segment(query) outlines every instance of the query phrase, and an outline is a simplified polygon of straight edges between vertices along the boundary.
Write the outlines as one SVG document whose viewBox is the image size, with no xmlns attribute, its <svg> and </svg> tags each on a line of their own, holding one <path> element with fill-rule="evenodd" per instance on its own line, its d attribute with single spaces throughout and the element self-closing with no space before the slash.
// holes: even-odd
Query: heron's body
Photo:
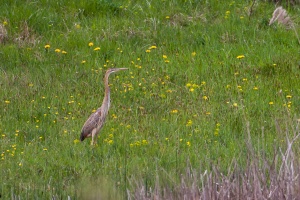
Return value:
<svg viewBox="0 0 300 200">
<path fill-rule="evenodd" d="M 83 126 L 81 132 L 80 139 L 82 142 L 85 138 L 89 137 L 92 137 L 92 144 L 95 144 L 95 137 L 97 136 L 104 124 L 107 116 L 110 105 L 110 90 L 108 82 L 109 75 L 114 72 L 127 69 L 128 68 L 112 68 L 107 70 L 104 78 L 105 88 L 105 94 L 101 107 L 97 109 L 94 113 L 91 114 Z"/>
</svg>

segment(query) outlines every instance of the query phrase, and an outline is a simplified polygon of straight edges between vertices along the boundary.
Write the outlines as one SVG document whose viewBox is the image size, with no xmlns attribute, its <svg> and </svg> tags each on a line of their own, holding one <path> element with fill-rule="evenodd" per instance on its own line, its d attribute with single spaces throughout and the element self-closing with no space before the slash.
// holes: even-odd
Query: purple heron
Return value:
<svg viewBox="0 0 300 200">
<path fill-rule="evenodd" d="M 92 141 L 91 143 L 92 145 L 96 144 L 96 138 L 98 134 L 103 126 L 105 122 L 106 116 L 107 116 L 110 105 L 110 90 L 108 80 L 110 74 L 123 70 L 127 70 L 127 68 L 111 68 L 106 71 L 104 78 L 105 89 L 105 93 L 103 101 L 101 107 L 97 109 L 94 113 L 92 113 L 84 124 L 81 131 L 80 139 L 82 142 L 85 138 L 90 137 L 92 137 Z"/>
</svg>

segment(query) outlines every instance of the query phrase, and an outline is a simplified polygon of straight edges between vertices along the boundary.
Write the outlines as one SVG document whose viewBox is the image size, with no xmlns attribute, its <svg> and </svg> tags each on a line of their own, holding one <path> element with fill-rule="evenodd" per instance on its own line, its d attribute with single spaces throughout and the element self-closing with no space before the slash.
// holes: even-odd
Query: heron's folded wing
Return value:
<svg viewBox="0 0 300 200">
<path fill-rule="evenodd" d="M 85 137 L 90 134 L 92 133 L 93 129 L 98 128 L 96 127 L 102 126 L 101 121 L 102 115 L 100 107 L 96 112 L 92 113 L 88 119 L 85 123 L 83 127 L 81 132 L 82 132 L 81 134 Z"/>
</svg>

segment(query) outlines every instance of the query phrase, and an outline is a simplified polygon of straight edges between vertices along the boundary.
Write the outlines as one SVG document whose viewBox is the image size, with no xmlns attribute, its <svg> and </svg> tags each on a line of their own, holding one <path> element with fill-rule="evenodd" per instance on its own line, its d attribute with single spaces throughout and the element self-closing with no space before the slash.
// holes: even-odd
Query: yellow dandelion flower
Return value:
<svg viewBox="0 0 300 200">
<path fill-rule="evenodd" d="M 235 58 L 240 59 L 242 59 L 246 57 L 244 55 L 240 55 Z"/>
<path fill-rule="evenodd" d="M 238 104 L 237 103 L 233 103 L 234 108 L 235 107 L 238 107 Z"/>
<path fill-rule="evenodd" d="M 75 143 L 73 144 L 76 144 L 80 142 L 80 140 L 79 139 L 75 139 L 73 142 Z"/>
<path fill-rule="evenodd" d="M 148 143 L 148 141 L 144 139 L 143 141 L 142 139 L 142 144 L 145 145 L 149 144 Z"/>
<path fill-rule="evenodd" d="M 187 124 L 185 125 L 187 126 L 191 126 L 193 124 L 192 120 L 188 120 Z"/>
<path fill-rule="evenodd" d="M 156 49 L 158 47 L 156 46 L 153 46 L 149 47 L 149 49 Z"/>
<path fill-rule="evenodd" d="M 254 90 L 258 90 L 258 87 L 254 86 L 253 89 Z"/>
<path fill-rule="evenodd" d="M 191 142 L 189 141 L 185 143 L 187 144 L 186 145 L 189 147 L 191 146 Z"/>
<path fill-rule="evenodd" d="M 57 53 L 60 53 L 62 51 L 59 49 L 55 49 L 56 54 Z"/>
<path fill-rule="evenodd" d="M 178 112 L 178 110 L 175 109 L 170 112 L 173 114 L 179 113 Z"/>
<path fill-rule="evenodd" d="M 146 53 L 150 53 L 151 51 L 152 50 L 148 49 L 147 48 Z"/>
<path fill-rule="evenodd" d="M 67 54 L 67 52 L 65 51 L 60 52 L 63 54 Z"/>
<path fill-rule="evenodd" d="M 164 60 L 165 63 L 169 63 L 171 61 L 167 60 Z"/>
<path fill-rule="evenodd" d="M 5 19 L 5 21 L 3 21 L 3 25 L 5 26 L 9 24 L 8 23 Z"/>
<path fill-rule="evenodd" d="M 190 92 L 194 92 L 194 88 L 190 88 L 189 90 Z"/>
<path fill-rule="evenodd" d="M 87 45 L 90 47 L 94 45 L 94 44 L 95 43 L 91 42 Z"/>
<path fill-rule="evenodd" d="M 208 97 L 206 96 L 201 97 L 204 99 L 202 100 L 208 100 Z"/>
<path fill-rule="evenodd" d="M 99 51 L 100 49 L 100 47 L 96 47 L 95 49 L 94 47 L 94 51 Z"/>
<path fill-rule="evenodd" d="M 29 87 L 33 87 L 33 83 L 29 83 L 28 85 Z"/>
<path fill-rule="evenodd" d="M 292 96 L 291 95 L 287 95 L 286 98 L 292 98 Z"/>
<path fill-rule="evenodd" d="M 197 88 L 199 88 L 199 85 L 195 84 L 192 84 L 192 87 Z"/>
<path fill-rule="evenodd" d="M 167 55 L 163 55 L 163 58 L 166 59 L 167 59 Z"/>
<path fill-rule="evenodd" d="M 8 100 L 3 101 L 7 104 L 10 104 L 10 101 Z"/>
<path fill-rule="evenodd" d="M 115 119 L 117 119 L 118 118 L 116 114 L 112 114 L 112 118 Z"/>
<path fill-rule="evenodd" d="M 47 148 L 43 148 L 43 151 L 47 151 L 48 149 Z"/>
<path fill-rule="evenodd" d="M 108 144 L 110 145 L 113 144 L 113 140 L 108 140 Z"/>
<path fill-rule="evenodd" d="M 50 47 L 49 43 L 48 45 L 47 43 L 44 47 L 45 49 L 49 49 Z"/>
<path fill-rule="evenodd" d="M 167 16 L 164 18 L 168 19 L 171 17 Z"/>
<path fill-rule="evenodd" d="M 271 101 L 270 103 L 269 101 L 269 105 L 273 105 L 275 103 Z"/>
<path fill-rule="evenodd" d="M 192 56 L 196 56 L 196 52 L 192 52 Z"/>
</svg>

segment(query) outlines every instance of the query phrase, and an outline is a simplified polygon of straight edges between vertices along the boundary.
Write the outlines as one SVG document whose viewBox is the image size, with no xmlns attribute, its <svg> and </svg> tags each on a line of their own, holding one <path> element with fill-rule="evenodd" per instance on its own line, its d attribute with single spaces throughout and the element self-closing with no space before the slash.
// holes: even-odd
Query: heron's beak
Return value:
<svg viewBox="0 0 300 200">
<path fill-rule="evenodd" d="M 118 70 L 127 70 L 129 68 L 118 68 Z"/>
</svg>

